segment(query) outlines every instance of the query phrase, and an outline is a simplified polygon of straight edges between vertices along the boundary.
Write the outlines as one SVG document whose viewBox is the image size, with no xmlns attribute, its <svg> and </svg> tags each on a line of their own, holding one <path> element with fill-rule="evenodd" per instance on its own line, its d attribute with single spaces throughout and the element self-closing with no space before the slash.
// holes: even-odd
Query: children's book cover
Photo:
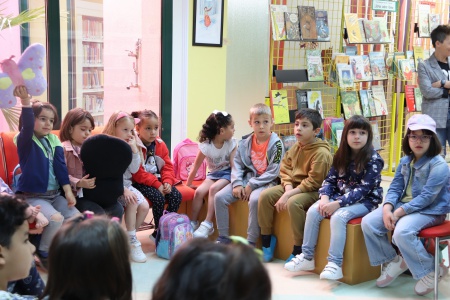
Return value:
<svg viewBox="0 0 450 300">
<path fill-rule="evenodd" d="M 337 73 L 336 64 L 340 62 L 338 62 L 338 57 L 345 56 L 346 58 L 345 64 L 348 64 L 349 62 L 349 57 L 343 53 L 333 52 L 332 55 L 332 59 L 331 57 L 332 63 L 330 64 L 329 73 L 329 77 L 328 81 L 331 82 L 335 82 L 338 80 L 337 77 Z"/>
<path fill-rule="evenodd" d="M 323 109 L 322 96 L 321 91 L 307 91 L 308 103 L 308 108 L 314 109 L 318 111 L 320 114 L 323 119 L 324 117 L 323 113 Z"/>
<path fill-rule="evenodd" d="M 317 32 L 315 12 L 315 7 L 313 6 L 298 6 L 300 25 L 301 38 L 304 40 L 317 40 L 318 37 Z"/>
<path fill-rule="evenodd" d="M 393 74 L 394 74 L 400 78 L 401 78 L 401 69 L 399 64 L 399 60 L 404 59 L 406 59 L 406 56 L 404 52 L 394 52 L 393 63 L 392 70 L 393 68 Z"/>
<path fill-rule="evenodd" d="M 371 81 L 372 79 L 370 68 L 370 65 L 369 61 L 368 56 L 364 55 L 356 55 L 354 56 L 350 56 L 350 64 L 352 67 L 353 72 L 355 80 L 355 82 L 367 81 Z"/>
<path fill-rule="evenodd" d="M 390 41 L 390 36 L 389 32 L 387 28 L 387 21 L 385 17 L 373 17 L 373 21 L 378 22 L 379 26 L 380 34 L 381 35 L 380 42 L 385 43 L 391 42 Z"/>
<path fill-rule="evenodd" d="M 342 91 L 340 92 L 341 96 L 341 102 L 343 107 L 344 115 L 345 119 L 349 119 L 351 116 L 356 115 L 362 115 L 361 107 L 360 106 L 360 102 L 358 101 L 357 92 L 355 91 Z"/>
<path fill-rule="evenodd" d="M 379 21 L 375 20 L 369 20 L 365 19 L 364 21 L 363 19 L 364 28 L 366 39 L 367 42 L 372 43 L 377 43 L 381 42 L 381 38 L 382 38 Z"/>
<path fill-rule="evenodd" d="M 421 110 L 422 112 L 422 94 L 420 88 L 416 87 L 415 89 L 414 87 L 414 93 L 415 105 L 416 111 L 420 112 Z"/>
<path fill-rule="evenodd" d="M 401 76 L 399 77 L 403 80 L 410 81 L 413 79 L 413 73 L 411 69 L 410 60 L 408 59 L 400 59 L 399 61 L 398 59 L 400 74 Z"/>
<path fill-rule="evenodd" d="M 308 80 L 311 81 L 323 81 L 324 79 L 323 74 L 323 70 L 321 56 L 321 51 L 316 49 L 306 49 L 307 66 Z"/>
<path fill-rule="evenodd" d="M 340 88 L 353 88 L 354 86 L 354 75 L 352 70 L 352 66 L 351 66 L 347 64 L 337 64 L 337 71 L 339 80 L 339 84 Z"/>
<path fill-rule="evenodd" d="M 290 135 L 288 136 L 282 136 L 281 139 L 283 143 L 285 151 L 286 152 L 297 142 L 296 137 L 295 135 Z"/>
<path fill-rule="evenodd" d="M 414 53 L 413 50 L 407 50 L 406 53 L 406 59 L 409 59 L 410 63 L 410 67 L 412 72 L 416 72 L 417 71 L 415 65 L 414 57 Z"/>
<path fill-rule="evenodd" d="M 361 35 L 362 42 L 366 42 L 366 37 L 364 29 L 364 22 L 365 18 L 359 18 L 358 21 L 359 28 Z"/>
<path fill-rule="evenodd" d="M 384 88 L 383 85 L 374 85 L 371 87 L 373 100 L 375 104 L 375 107 L 377 115 L 388 115 L 388 109 L 386 101 Z"/>
<path fill-rule="evenodd" d="M 429 13 L 429 30 L 430 34 L 439 24 L 440 26 L 440 14 Z"/>
<path fill-rule="evenodd" d="M 367 90 L 367 95 L 370 111 L 371 117 L 373 117 L 377 116 L 377 114 L 375 105 L 372 94 L 373 95 L 371 90 Z"/>
<path fill-rule="evenodd" d="M 418 66 L 419 62 L 423 61 L 424 59 L 424 54 L 423 47 L 421 46 L 414 46 L 413 48 L 414 56 L 415 66 L 416 70 L 418 70 Z"/>
<path fill-rule="evenodd" d="M 371 68 L 371 69 L 373 80 L 384 80 L 388 78 L 386 68 L 384 56 L 383 52 L 371 52 L 369 53 L 369 57 Z"/>
<path fill-rule="evenodd" d="M 290 123 L 289 112 L 288 103 L 287 90 L 272 90 L 271 93 L 272 105 L 274 116 L 274 123 L 277 124 L 285 124 Z"/>
<path fill-rule="evenodd" d="M 296 92 L 297 106 L 298 110 L 302 109 L 303 108 L 308 108 L 308 101 L 307 92 L 311 90 L 309 89 L 297 89 Z"/>
<path fill-rule="evenodd" d="M 394 53 L 392 52 L 387 52 L 385 57 L 386 57 L 385 61 L 386 69 L 389 74 L 393 74 L 393 69 L 392 69 Z"/>
<path fill-rule="evenodd" d="M 317 39 L 319 41 L 330 41 L 330 30 L 328 24 L 328 11 L 318 10 L 316 11 L 315 12 L 316 19 Z"/>
<path fill-rule="evenodd" d="M 284 14 L 289 11 L 288 10 L 286 5 L 270 5 L 272 26 L 272 34 L 273 40 L 277 41 L 278 40 L 286 40 L 286 34 L 285 25 Z"/>
<path fill-rule="evenodd" d="M 370 123 L 372 128 L 373 138 L 372 142 L 374 149 L 375 150 L 377 151 L 382 149 L 381 144 L 381 139 L 378 124 L 377 120 L 371 120 Z"/>
<path fill-rule="evenodd" d="M 407 111 L 409 112 L 413 112 L 416 111 L 415 105 L 414 88 L 416 88 L 416 85 L 405 85 L 405 95 L 407 107 Z"/>
<path fill-rule="evenodd" d="M 350 43 L 361 43 L 366 41 L 364 39 L 363 41 L 363 37 L 358 21 L 358 15 L 355 13 L 346 13 L 344 14 L 345 24 L 347 29 L 347 33 L 348 37 Z"/>
<path fill-rule="evenodd" d="M 344 46 L 344 51 L 346 55 L 351 56 L 357 55 L 357 47 L 355 46 Z"/>
<path fill-rule="evenodd" d="M 430 5 L 426 4 L 419 4 L 418 9 L 418 21 L 419 33 L 419 37 L 423 38 L 424 37 L 430 37 L 430 27 L 429 23 Z"/>
<path fill-rule="evenodd" d="M 286 36 L 286 40 L 297 41 L 301 40 L 300 39 L 299 23 L 298 14 L 296 13 L 292 13 L 286 12 L 285 15 L 285 20 Z"/>
<path fill-rule="evenodd" d="M 372 116 L 370 110 L 368 95 L 367 90 L 360 90 L 359 93 L 362 110 L 362 113 L 364 117 L 368 117 L 367 118 Z"/>
<path fill-rule="evenodd" d="M 341 120 L 334 122 L 331 123 L 332 141 L 333 146 L 335 146 L 339 147 L 341 139 L 342 133 L 344 126 L 344 121 L 339 121 Z"/>
</svg>

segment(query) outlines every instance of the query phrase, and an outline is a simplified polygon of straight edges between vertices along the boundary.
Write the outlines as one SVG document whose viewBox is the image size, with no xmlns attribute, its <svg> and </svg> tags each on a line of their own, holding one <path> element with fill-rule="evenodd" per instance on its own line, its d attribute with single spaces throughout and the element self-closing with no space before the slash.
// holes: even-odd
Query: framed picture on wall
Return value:
<svg viewBox="0 0 450 300">
<path fill-rule="evenodd" d="M 193 46 L 222 47 L 223 25 L 224 4 L 224 0 L 194 0 L 193 33 Z"/>
</svg>

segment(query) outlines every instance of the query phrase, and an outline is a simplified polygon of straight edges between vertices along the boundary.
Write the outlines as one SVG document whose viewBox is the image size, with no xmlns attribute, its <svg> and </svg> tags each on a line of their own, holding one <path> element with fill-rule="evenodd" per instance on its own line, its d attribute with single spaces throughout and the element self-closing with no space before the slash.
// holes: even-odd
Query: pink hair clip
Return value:
<svg viewBox="0 0 450 300">
<path fill-rule="evenodd" d="M 121 119 L 125 117 L 131 117 L 130 115 L 125 112 L 121 111 L 120 111 L 117 116 L 116 118 L 116 122 Z M 140 119 L 138 118 L 134 118 L 135 125 L 137 125 L 140 121 Z"/>
</svg>

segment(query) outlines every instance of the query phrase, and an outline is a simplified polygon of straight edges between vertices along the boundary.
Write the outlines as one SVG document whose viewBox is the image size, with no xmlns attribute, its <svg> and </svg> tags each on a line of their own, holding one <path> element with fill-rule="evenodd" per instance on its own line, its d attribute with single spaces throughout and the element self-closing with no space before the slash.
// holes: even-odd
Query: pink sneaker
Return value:
<svg viewBox="0 0 450 300">
<path fill-rule="evenodd" d="M 408 268 L 402 256 L 398 255 L 397 254 L 398 261 L 395 261 L 395 259 L 388 263 L 384 264 L 382 269 L 381 276 L 377 279 L 376 283 L 378 287 L 385 287 L 391 284 L 397 277 L 408 269 Z"/>
</svg>

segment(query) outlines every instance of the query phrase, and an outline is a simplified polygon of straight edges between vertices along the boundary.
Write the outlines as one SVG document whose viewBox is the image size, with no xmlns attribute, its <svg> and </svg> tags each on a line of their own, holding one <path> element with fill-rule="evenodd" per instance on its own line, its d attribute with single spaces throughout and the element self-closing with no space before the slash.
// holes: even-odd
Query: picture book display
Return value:
<svg viewBox="0 0 450 300">
<path fill-rule="evenodd" d="M 284 14 L 288 12 L 288 9 L 286 5 L 270 5 L 271 16 L 272 30 L 272 37 L 274 41 L 282 40 L 286 40 L 285 19 L 285 18 Z"/>
<path fill-rule="evenodd" d="M 373 21 L 378 22 L 380 34 L 381 37 L 379 42 L 386 43 L 390 42 L 390 35 L 387 26 L 387 21 L 385 17 L 373 17 Z"/>
<path fill-rule="evenodd" d="M 285 124 L 290 123 L 289 112 L 288 103 L 287 90 L 272 90 L 271 93 L 271 98 L 274 117 L 274 123 L 277 124 Z"/>
<path fill-rule="evenodd" d="M 323 119 L 324 117 L 323 113 L 323 109 L 322 96 L 321 91 L 307 91 L 308 103 L 308 108 L 314 109 L 318 111 L 320 114 Z"/>
<path fill-rule="evenodd" d="M 381 139 L 378 124 L 377 120 L 371 120 L 370 123 L 372 128 L 373 138 L 372 142 L 374 149 L 375 150 L 377 151 L 382 149 L 381 144 Z"/>
<path fill-rule="evenodd" d="M 333 145 L 338 147 L 339 146 L 341 141 L 342 133 L 344 126 L 344 121 L 343 120 L 341 121 L 332 122 L 331 124 L 332 142 Z"/>
<path fill-rule="evenodd" d="M 281 139 L 283 143 L 284 148 L 286 152 L 297 142 L 295 135 L 291 135 L 287 136 L 282 136 Z"/>
<path fill-rule="evenodd" d="M 414 52 L 411 50 L 407 50 L 406 53 L 406 59 L 408 59 L 410 63 L 410 67 L 412 72 L 416 72 L 417 71 L 415 65 L 414 56 Z"/>
<path fill-rule="evenodd" d="M 317 31 L 315 11 L 315 7 L 313 6 L 298 6 L 298 10 L 300 26 L 300 31 L 302 40 L 315 40 L 318 38 Z"/>
<path fill-rule="evenodd" d="M 307 91 L 310 91 L 310 89 L 297 89 L 296 92 L 297 107 L 298 109 L 299 110 L 303 108 L 308 108 L 308 102 Z"/>
<path fill-rule="evenodd" d="M 347 33 L 348 37 L 350 43 L 361 43 L 367 41 L 363 37 L 363 33 L 361 30 L 358 20 L 358 15 L 355 13 L 346 13 L 344 14 L 345 24 L 347 29 Z"/>
<path fill-rule="evenodd" d="M 355 46 L 344 46 L 344 51 L 345 55 L 352 56 L 357 55 L 357 47 Z"/>
<path fill-rule="evenodd" d="M 353 88 L 354 86 L 354 77 L 352 69 L 352 66 L 351 66 L 347 64 L 337 64 L 336 67 L 339 80 L 339 87 L 342 88 Z"/>
<path fill-rule="evenodd" d="M 360 90 L 359 93 L 362 111 L 363 116 L 367 118 L 372 116 L 370 107 L 369 102 L 369 98 L 368 91 L 366 90 Z"/>
<path fill-rule="evenodd" d="M 297 13 L 292 13 L 286 12 L 285 14 L 285 18 L 286 40 L 296 41 L 300 39 L 299 22 Z"/>
<path fill-rule="evenodd" d="M 358 100 L 357 93 L 356 91 L 341 91 L 340 93 L 341 97 L 341 101 L 344 113 L 344 115 L 345 119 L 349 119 L 351 116 L 356 115 L 362 115 L 360 104 Z"/>
<path fill-rule="evenodd" d="M 429 16 L 429 30 L 430 34 L 439 24 L 440 26 L 440 14 L 434 14 L 430 13 Z"/>
<path fill-rule="evenodd" d="M 370 65 L 368 56 L 364 55 L 353 55 L 355 56 L 350 56 L 350 65 L 352 66 L 352 70 L 354 75 L 354 81 L 356 82 L 367 81 L 371 81 L 372 77 L 370 69 Z"/>
<path fill-rule="evenodd" d="M 392 69 L 394 74 L 400 78 L 401 78 L 401 70 L 399 62 L 399 60 L 406 59 L 405 53 L 403 52 L 394 52 L 393 63 Z"/>
<path fill-rule="evenodd" d="M 337 123 L 339 122 L 343 124 L 344 124 L 344 120 L 343 118 L 331 117 L 326 117 L 323 122 L 323 126 L 324 134 L 325 139 L 332 141 L 333 137 L 332 126 L 333 123 Z"/>
<path fill-rule="evenodd" d="M 375 107 L 377 115 L 381 116 L 386 115 L 388 115 L 388 107 L 386 101 L 384 89 L 383 85 L 374 85 L 371 87 L 372 93 L 372 97 L 375 104 Z"/>
<path fill-rule="evenodd" d="M 323 70 L 321 56 L 321 51 L 317 49 L 307 49 L 306 52 L 307 66 L 308 80 L 311 81 L 323 81 L 324 79 L 323 74 Z"/>
<path fill-rule="evenodd" d="M 418 63 L 424 60 L 424 54 L 423 47 L 421 46 L 414 46 L 413 49 L 414 55 L 415 67 L 417 71 L 418 69 Z"/>
<path fill-rule="evenodd" d="M 384 80 L 388 78 L 387 75 L 386 67 L 385 63 L 384 54 L 383 52 L 370 52 L 369 54 L 369 58 L 371 69 L 373 80 Z"/>
<path fill-rule="evenodd" d="M 327 11 L 320 10 L 316 10 L 318 11 L 315 11 L 316 22 L 317 36 L 317 40 L 320 41 L 330 41 L 330 30 L 328 24 L 328 15 Z"/>
<path fill-rule="evenodd" d="M 382 37 L 381 34 L 380 25 L 378 20 L 370 20 L 364 19 L 363 21 L 366 40 L 366 41 L 370 43 L 377 43 L 381 42 Z"/>
<path fill-rule="evenodd" d="M 416 85 L 405 85 L 405 95 L 407 107 L 407 111 L 409 112 L 413 112 L 416 111 L 415 105 L 414 88 L 416 88 Z"/>
<path fill-rule="evenodd" d="M 419 4 L 418 9 L 418 21 L 419 33 L 419 37 L 423 38 L 424 37 L 430 37 L 429 15 L 430 13 L 430 5 L 424 4 Z"/>
<path fill-rule="evenodd" d="M 420 112 L 421 110 L 422 112 L 422 92 L 421 94 L 420 88 L 416 87 L 415 89 L 414 87 L 414 93 L 415 105 L 416 111 Z"/>
<path fill-rule="evenodd" d="M 401 59 L 399 60 L 398 61 L 399 67 L 400 77 L 402 80 L 411 81 L 413 78 L 413 72 L 411 69 L 410 59 Z"/>
</svg>

